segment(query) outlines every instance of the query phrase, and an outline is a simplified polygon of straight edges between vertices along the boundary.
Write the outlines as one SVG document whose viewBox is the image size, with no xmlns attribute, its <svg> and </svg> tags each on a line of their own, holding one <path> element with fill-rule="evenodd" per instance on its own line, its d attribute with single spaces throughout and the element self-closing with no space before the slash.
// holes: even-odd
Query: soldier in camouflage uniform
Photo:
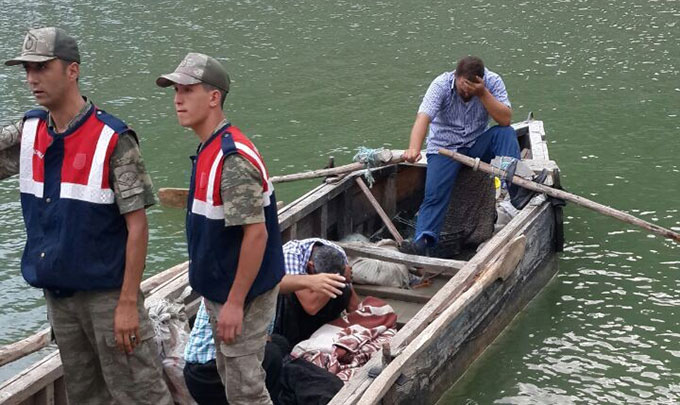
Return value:
<svg viewBox="0 0 680 405">
<path fill-rule="evenodd" d="M 172 399 L 162 375 L 154 334 L 139 287 L 145 263 L 148 235 L 145 208 L 155 203 L 152 185 L 141 156 L 136 134 L 122 122 L 100 110 L 80 94 L 78 83 L 80 56 L 76 42 L 61 29 L 51 27 L 29 30 L 19 57 L 7 61 L 5 65 L 23 65 L 29 87 L 42 109 L 32 110 L 21 121 L 0 130 L 0 179 L 19 173 L 22 204 L 27 230 L 27 242 L 22 260 L 22 273 L 30 284 L 44 289 L 49 318 L 62 360 L 68 397 L 70 404 L 173 404 Z M 90 180 L 85 184 L 68 184 L 63 177 L 79 178 L 81 171 L 89 169 Z M 89 145 L 94 139 L 97 148 L 93 155 L 88 155 Z M 47 143 L 44 150 L 38 145 Z"/>
<path fill-rule="evenodd" d="M 201 142 L 196 156 L 192 157 L 193 165 L 187 216 L 187 233 L 190 263 L 189 277 L 192 288 L 204 297 L 215 339 L 217 368 L 225 387 L 225 393 L 230 404 L 272 404 L 265 383 L 265 373 L 262 367 L 268 327 L 274 315 L 280 280 L 285 272 L 274 192 L 263 161 L 254 145 L 239 129 L 228 122 L 222 109 L 230 82 L 226 71 L 218 61 L 206 55 L 190 52 L 173 73 L 160 76 L 155 83 L 162 87 L 174 86 L 175 92 L 174 103 L 180 125 L 193 129 Z"/>
</svg>

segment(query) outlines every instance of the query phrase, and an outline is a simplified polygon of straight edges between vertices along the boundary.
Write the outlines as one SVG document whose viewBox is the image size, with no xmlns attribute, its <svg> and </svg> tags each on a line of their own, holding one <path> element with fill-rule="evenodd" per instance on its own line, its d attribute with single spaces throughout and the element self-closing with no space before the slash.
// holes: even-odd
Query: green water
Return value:
<svg viewBox="0 0 680 405">
<path fill-rule="evenodd" d="M 545 122 L 552 158 L 560 164 L 566 189 L 630 212 L 652 222 L 680 231 L 680 118 L 680 3 L 676 1 L 619 0 L 597 1 L 558 0 L 513 2 L 462 0 L 458 2 L 330 2 L 305 0 L 292 3 L 269 1 L 210 2 L 206 1 L 106 2 L 37 0 L 29 2 L 0 2 L 0 56 L 5 59 L 18 53 L 26 28 L 60 24 L 80 40 L 82 57 L 82 91 L 106 110 L 126 120 L 141 135 L 143 152 L 156 187 L 188 185 L 188 155 L 196 148 L 196 137 L 176 124 L 170 91 L 154 87 L 155 76 L 173 69 L 187 51 L 201 51 L 222 59 L 234 79 L 226 108 L 229 118 L 254 139 L 274 175 L 322 167 L 332 154 L 340 164 L 349 162 L 357 145 L 405 148 L 414 115 L 431 78 L 451 68 L 458 57 L 475 53 L 504 78 L 518 121 L 532 111 Z M 624 403 L 680 403 L 679 246 L 575 206 L 567 208 L 566 249 L 560 258 L 558 275 L 440 402 L 447 404 Z M 0 341 L 8 344 L 47 325 L 41 292 L 25 285 L 18 266 L 24 237 L 16 179 L 0 182 Z M 151 237 L 147 276 L 186 259 L 182 211 L 155 207 L 149 210 Z M 33 105 L 19 68 L 1 68 L 0 73 L 0 123 L 10 123 Z M 279 185 L 276 195 L 288 203 L 316 182 Z"/>
</svg>

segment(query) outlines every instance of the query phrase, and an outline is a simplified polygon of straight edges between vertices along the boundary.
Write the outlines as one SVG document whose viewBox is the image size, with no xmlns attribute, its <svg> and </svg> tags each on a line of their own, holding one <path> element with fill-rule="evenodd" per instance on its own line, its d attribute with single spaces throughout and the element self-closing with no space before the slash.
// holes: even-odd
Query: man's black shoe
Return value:
<svg viewBox="0 0 680 405">
<path fill-rule="evenodd" d="M 427 242 L 425 238 L 422 238 L 414 242 L 409 240 L 405 240 L 399 245 L 398 250 L 402 253 L 414 255 L 427 256 Z"/>
<path fill-rule="evenodd" d="M 521 210 L 531 199 L 534 196 L 539 193 L 519 186 L 512 184 L 508 188 L 511 199 L 511 203 L 516 209 Z M 548 173 L 548 169 L 544 169 L 541 173 L 533 178 L 532 181 L 541 184 L 547 179 Z"/>
</svg>

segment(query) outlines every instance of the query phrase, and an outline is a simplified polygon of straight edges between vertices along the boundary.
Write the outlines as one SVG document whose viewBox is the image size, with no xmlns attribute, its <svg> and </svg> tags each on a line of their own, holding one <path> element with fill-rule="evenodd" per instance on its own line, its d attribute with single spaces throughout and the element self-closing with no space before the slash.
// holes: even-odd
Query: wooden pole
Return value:
<svg viewBox="0 0 680 405">
<path fill-rule="evenodd" d="M 46 328 L 24 339 L 11 344 L 8 344 L 0 347 L 0 366 L 4 365 L 46 347 L 50 342 L 51 332 L 51 328 Z"/>
<path fill-rule="evenodd" d="M 380 217 L 388 230 L 398 243 L 401 244 L 404 240 L 386 213 L 375 198 L 361 177 L 357 177 L 355 180 L 356 182 Z"/>
<path fill-rule="evenodd" d="M 16 342 L 6 345 L 0 346 L 0 366 L 7 364 L 27 355 L 37 351 L 49 345 L 51 336 L 51 329 L 48 327 L 28 337 Z M 144 294 L 148 294 L 154 289 L 170 280 L 174 277 L 188 269 L 188 262 L 184 262 L 148 278 L 141 283 L 140 289 Z"/>
<path fill-rule="evenodd" d="M 513 176 L 512 183 L 533 191 L 546 194 L 553 197 L 565 200 L 619 220 L 626 223 L 640 227 L 644 229 L 675 241 L 676 243 L 680 243 L 680 234 L 638 218 L 632 215 L 574 194 L 547 186 L 522 178 L 518 176 Z M 505 177 L 507 173 L 486 163 L 456 152 L 443 149 L 439 149 L 439 154 L 444 155 L 473 168 L 477 165 L 479 170 L 494 175 Z"/>
<path fill-rule="evenodd" d="M 279 176 L 274 176 L 269 179 L 274 183 L 281 183 L 323 177 L 334 176 L 354 172 L 365 168 L 365 164 L 360 162 L 357 162 L 332 168 L 315 170 L 307 172 L 297 173 Z M 174 208 L 185 208 L 188 195 L 188 189 L 182 188 L 159 188 L 158 194 L 161 205 Z M 377 167 L 400 163 L 404 161 L 403 157 L 393 157 L 391 151 L 384 149 L 377 159 L 380 163 Z"/>
<path fill-rule="evenodd" d="M 338 245 L 350 256 L 362 257 L 395 263 L 404 264 L 410 266 L 422 268 L 430 271 L 437 272 L 447 275 L 454 275 L 468 262 L 466 261 L 420 256 L 407 254 L 368 243 L 360 242 L 334 242 Z"/>
</svg>

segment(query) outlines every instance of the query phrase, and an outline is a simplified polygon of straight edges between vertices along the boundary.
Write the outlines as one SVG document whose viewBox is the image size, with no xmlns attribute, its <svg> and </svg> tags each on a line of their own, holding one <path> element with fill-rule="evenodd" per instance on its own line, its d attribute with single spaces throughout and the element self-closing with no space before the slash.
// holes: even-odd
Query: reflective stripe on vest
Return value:
<svg viewBox="0 0 680 405">
<path fill-rule="evenodd" d="M 39 198 L 43 198 L 44 184 L 44 176 L 40 176 L 41 178 L 35 180 L 33 170 L 34 148 L 38 125 L 40 121 L 37 117 L 25 121 L 23 127 L 20 151 L 20 192 L 34 195 Z M 42 160 L 42 156 L 38 157 Z"/>
<path fill-rule="evenodd" d="M 195 197 L 192 206 L 192 212 L 196 214 L 204 216 L 210 219 L 219 220 L 224 219 L 224 208 L 221 199 L 218 201 L 214 201 L 215 186 L 219 191 L 221 180 L 221 173 L 217 173 L 224 153 L 220 150 L 213 161 L 210 169 L 205 200 L 202 200 Z"/>
<path fill-rule="evenodd" d="M 79 200 L 96 204 L 113 204 L 115 200 L 113 189 L 103 187 L 105 167 L 108 163 L 106 158 L 109 147 L 115 133 L 113 129 L 104 124 L 98 137 L 86 185 L 62 181 L 60 185 L 60 198 Z M 22 136 L 20 159 L 20 192 L 30 194 L 39 198 L 43 198 L 44 184 L 44 151 L 37 150 L 35 146 L 40 120 L 39 118 L 30 118 L 25 121 Z M 39 173 L 34 172 L 36 167 L 41 168 Z M 49 136 L 46 132 L 43 136 Z"/>
<path fill-rule="evenodd" d="M 214 220 L 224 220 L 224 206 L 220 195 L 221 183 L 221 171 L 218 170 L 221 166 L 224 156 L 221 148 L 215 155 L 210 168 L 205 196 L 199 195 L 196 191 L 193 199 L 191 212 Z M 270 180 L 265 166 L 259 154 L 251 147 L 241 142 L 235 142 L 238 153 L 252 164 L 258 171 L 263 181 L 263 207 L 269 207 L 271 200 L 271 196 L 274 190 L 273 185 Z M 220 137 L 215 137 L 202 153 L 208 153 L 208 148 L 220 148 Z M 200 180 L 205 172 L 196 172 L 195 184 L 200 184 Z M 194 186 L 198 190 L 198 186 Z"/>
</svg>

